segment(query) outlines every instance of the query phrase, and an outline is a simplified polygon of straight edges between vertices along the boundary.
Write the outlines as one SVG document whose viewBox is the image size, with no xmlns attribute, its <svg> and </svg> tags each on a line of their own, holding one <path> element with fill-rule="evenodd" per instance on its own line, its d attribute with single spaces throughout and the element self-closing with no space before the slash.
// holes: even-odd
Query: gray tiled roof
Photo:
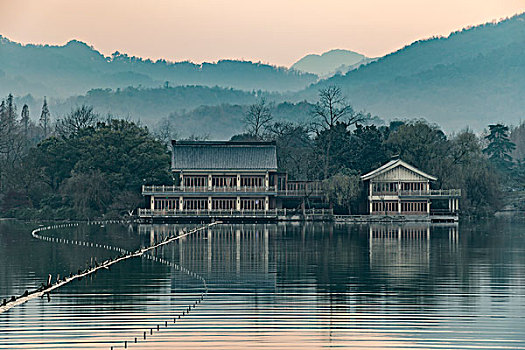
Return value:
<svg viewBox="0 0 525 350">
<path fill-rule="evenodd" d="M 277 165 L 276 148 L 275 143 L 269 142 L 232 142 L 210 141 L 172 141 L 172 169 L 177 170 L 193 170 L 197 169 L 208 170 L 277 170 Z"/>
</svg>

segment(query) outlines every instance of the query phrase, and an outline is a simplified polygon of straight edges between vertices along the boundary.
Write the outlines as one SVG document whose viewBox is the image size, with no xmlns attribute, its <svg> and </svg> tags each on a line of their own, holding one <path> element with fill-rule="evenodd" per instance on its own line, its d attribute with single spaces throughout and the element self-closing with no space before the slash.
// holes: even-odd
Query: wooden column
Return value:
<svg viewBox="0 0 525 350">
<path fill-rule="evenodd" d="M 373 208 L 372 202 L 373 204 L 373 202 L 371 198 L 373 193 L 373 190 L 372 181 L 369 181 L 369 210 L 369 214 L 372 214 Z"/>
<path fill-rule="evenodd" d="M 208 198 L 208 210 L 210 210 L 211 212 L 212 208 L 212 198 L 210 195 Z"/>
<path fill-rule="evenodd" d="M 212 174 L 208 174 L 208 189 L 211 190 L 212 188 Z"/>
<path fill-rule="evenodd" d="M 154 196 L 151 196 L 150 205 L 150 209 L 153 209 L 151 210 L 155 209 L 155 200 Z"/>
<path fill-rule="evenodd" d="M 180 196 L 179 199 L 179 210 L 182 211 L 184 210 L 183 196 Z"/>
<path fill-rule="evenodd" d="M 269 209 L 269 200 L 268 196 L 265 196 L 265 200 L 264 198 L 265 202 L 264 205 L 265 211 L 268 211 Z"/>
<path fill-rule="evenodd" d="M 241 204 L 240 197 L 236 197 L 236 210 L 239 211 L 241 210 Z"/>
<path fill-rule="evenodd" d="M 237 174 L 237 190 L 240 190 L 241 188 L 241 175 L 239 174 Z"/>
</svg>

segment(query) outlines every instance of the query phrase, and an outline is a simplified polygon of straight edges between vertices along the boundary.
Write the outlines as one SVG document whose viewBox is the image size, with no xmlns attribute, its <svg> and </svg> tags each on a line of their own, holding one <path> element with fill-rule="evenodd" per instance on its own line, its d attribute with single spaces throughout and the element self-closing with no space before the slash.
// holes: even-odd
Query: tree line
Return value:
<svg viewBox="0 0 525 350">
<path fill-rule="evenodd" d="M 146 127 L 125 119 L 108 116 L 104 118 L 94 112 L 93 107 L 83 105 L 74 109 L 65 116 L 52 118 L 45 99 L 36 124 L 30 117 L 28 107 L 24 105 L 19 116 L 11 94 L 0 105 L 0 205 L 4 217 L 14 217 L 24 219 L 71 219 L 114 218 L 132 214 L 134 209 L 142 205 L 141 186 L 147 183 L 169 184 L 171 180 L 169 172 L 169 156 L 166 145 Z"/>
<path fill-rule="evenodd" d="M 505 205 L 506 192 L 525 189 L 525 123 L 513 128 L 499 123 L 489 125 L 487 130 L 479 135 L 468 129 L 447 136 L 438 125 L 430 124 L 424 120 L 399 120 L 390 122 L 387 126 L 373 124 L 377 119 L 366 113 L 354 110 L 337 85 L 319 89 L 318 101 L 310 113 L 310 123 L 273 122 L 268 102 L 263 98 L 251 106 L 245 116 L 245 133 L 233 136 L 232 140 L 263 140 L 276 141 L 279 167 L 288 172 L 290 178 L 300 180 L 320 180 L 324 182 L 328 201 L 341 213 L 357 213 L 367 211 L 362 206 L 366 201 L 366 193 L 362 187 L 360 176 L 397 157 L 439 178 L 433 187 L 437 189 L 457 188 L 462 190 L 462 212 L 468 215 L 491 215 Z"/>
<path fill-rule="evenodd" d="M 320 89 L 317 103 L 311 107 L 305 122 L 275 121 L 272 115 L 272 103 L 263 98 L 246 108 L 244 123 L 245 133 L 233 136 L 231 140 L 270 140 L 276 142 L 279 169 L 288 172 L 290 179 L 323 181 L 328 202 L 340 213 L 358 213 L 364 211 L 365 198 L 360 176 L 396 156 L 439 178 L 433 188 L 462 188 L 462 211 L 469 215 L 490 215 L 504 206 L 505 193 L 525 188 L 525 122 L 516 128 L 494 123 L 481 136 L 467 129 L 451 135 L 445 134 L 438 126 L 422 120 L 391 121 L 389 125 L 375 125 L 378 118 L 354 109 L 336 85 Z M 11 94 L 0 102 L 0 204 L 3 216 L 27 219 L 87 219 L 128 215 L 144 203 L 140 191 L 143 184 L 171 184 L 168 144 L 177 131 L 176 125 L 167 124 L 153 131 L 137 123 L 110 115 L 103 117 L 94 112 L 93 106 L 81 105 L 65 115 L 53 118 L 45 100 L 36 117 L 31 118 L 27 104 L 18 111 Z"/>
</svg>

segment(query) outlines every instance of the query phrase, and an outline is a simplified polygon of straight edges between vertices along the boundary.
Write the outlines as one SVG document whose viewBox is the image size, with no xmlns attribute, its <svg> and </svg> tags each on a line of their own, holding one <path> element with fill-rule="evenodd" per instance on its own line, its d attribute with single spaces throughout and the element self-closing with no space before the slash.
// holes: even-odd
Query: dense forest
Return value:
<svg viewBox="0 0 525 350">
<path fill-rule="evenodd" d="M 358 213 L 363 191 L 358 177 L 396 156 L 439 178 L 433 188 L 459 188 L 463 189 L 462 210 L 463 215 L 490 215 L 504 206 L 506 193 L 525 190 L 525 123 L 515 127 L 491 123 L 485 133 L 479 135 L 467 129 L 448 136 L 437 125 L 421 120 L 401 120 L 378 126 L 370 115 L 354 110 L 337 86 L 320 89 L 316 104 L 302 104 L 304 115 L 297 122 L 280 120 L 272 113 L 285 110 L 294 104 L 273 104 L 264 97 L 258 99 L 246 109 L 236 111 L 242 115 L 243 132 L 234 136 L 232 140 L 271 140 L 276 142 L 280 170 L 287 171 L 292 179 L 323 180 L 328 202 L 340 212 Z M 153 130 L 124 118 L 98 115 L 91 106 L 83 105 L 57 118 L 53 118 L 46 100 L 39 111 L 30 111 L 26 104 L 20 108 L 14 102 L 13 96 L 9 95 L 0 103 L 0 204 L 3 216 L 27 219 L 84 219 L 118 217 L 130 214 L 144 202 L 140 194 L 141 184 L 171 184 L 168 143 L 177 132 L 177 126 L 167 118 L 164 124 Z M 38 122 L 32 122 L 31 113 L 38 115 Z"/>
</svg>

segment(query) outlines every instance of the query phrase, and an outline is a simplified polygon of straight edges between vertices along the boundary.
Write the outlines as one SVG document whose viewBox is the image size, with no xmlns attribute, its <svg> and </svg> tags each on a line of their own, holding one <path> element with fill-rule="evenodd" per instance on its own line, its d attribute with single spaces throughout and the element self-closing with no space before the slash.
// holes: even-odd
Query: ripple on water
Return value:
<svg viewBox="0 0 525 350">
<path fill-rule="evenodd" d="M 329 347 L 352 348 L 520 349 L 525 347 L 524 282 L 525 262 L 523 224 L 490 224 L 461 228 L 452 233 L 447 227 L 430 227 L 431 235 L 395 238 L 370 235 L 369 226 L 297 225 L 223 225 L 158 250 L 156 254 L 166 262 L 143 259 L 130 260 L 52 293 L 51 300 L 33 300 L 0 316 L 0 349 L 81 349 L 123 347 L 125 339 L 130 349 L 169 349 L 173 347 L 199 349 L 317 349 Z M 26 288 L 39 285 L 49 273 L 67 274 L 80 268 L 94 255 L 101 260 L 115 255 L 114 251 L 88 246 L 77 246 L 31 239 L 27 226 L 1 224 L 0 229 L 0 295 L 20 294 Z M 172 225 L 130 227 L 106 226 L 53 231 L 52 236 L 113 246 L 134 250 L 156 238 L 180 228 Z M 205 277 L 210 291 L 204 301 L 182 318 L 176 318 L 203 293 L 203 282 L 173 268 L 173 262 Z"/>
</svg>

